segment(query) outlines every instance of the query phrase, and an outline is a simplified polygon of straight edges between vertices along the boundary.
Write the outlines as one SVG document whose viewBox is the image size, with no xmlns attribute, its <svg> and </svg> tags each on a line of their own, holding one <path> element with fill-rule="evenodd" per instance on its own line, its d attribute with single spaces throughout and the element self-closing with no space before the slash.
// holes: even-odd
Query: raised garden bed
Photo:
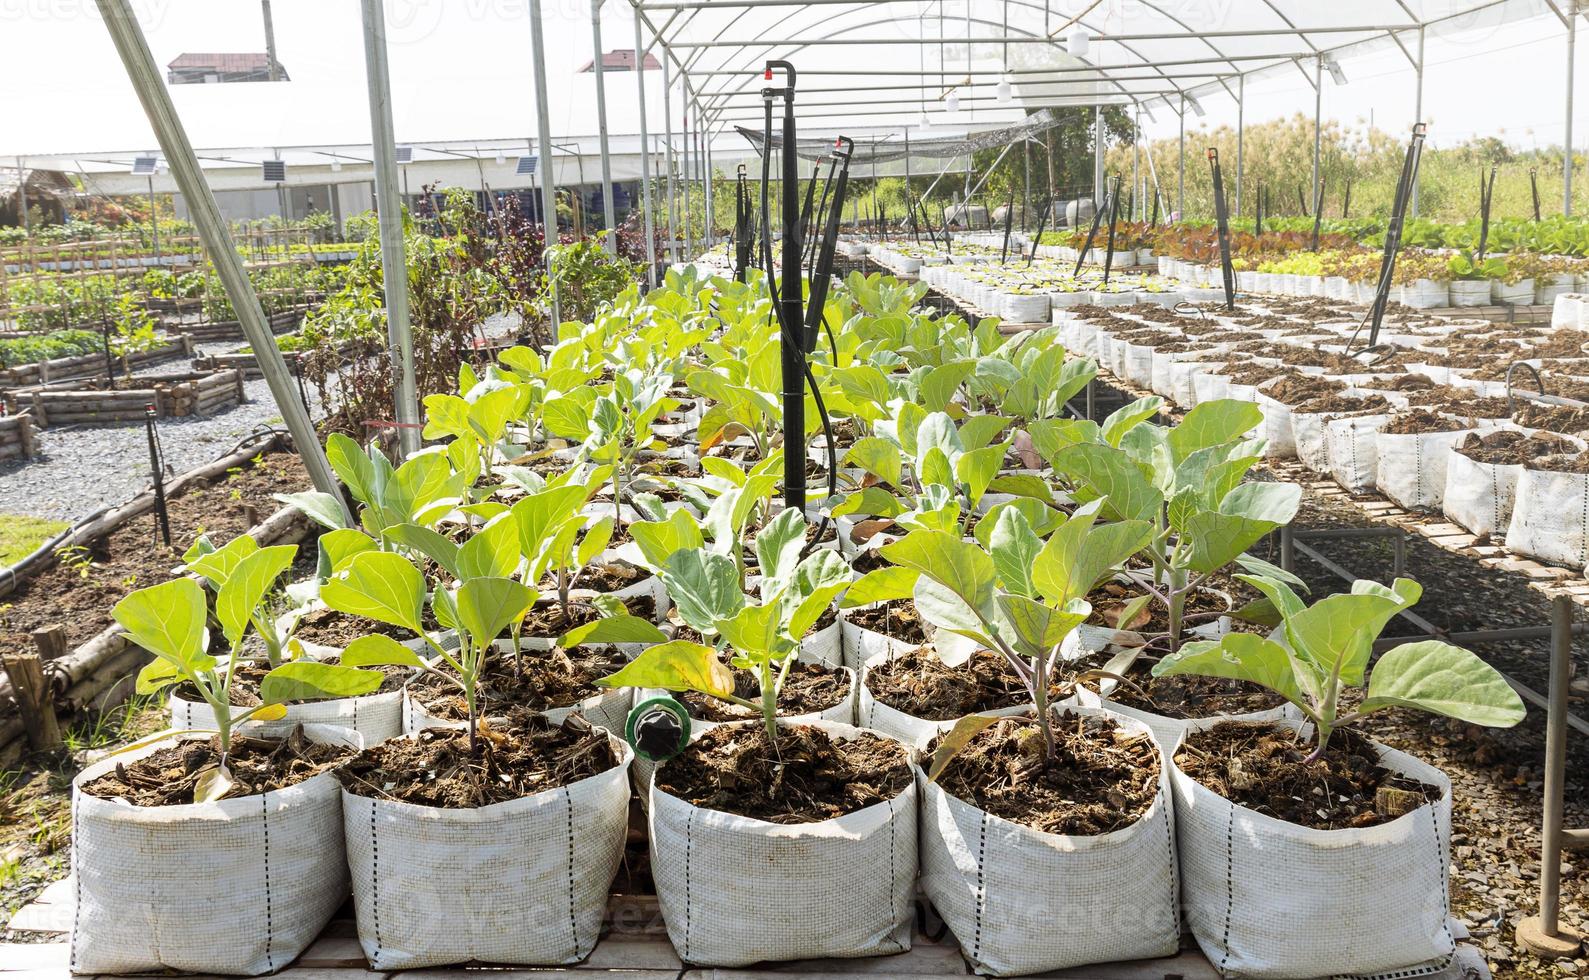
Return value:
<svg viewBox="0 0 1589 980">
<path fill-rule="evenodd" d="M 105 367 L 105 358 L 101 352 L 54 359 L 11 367 L 0 370 L 0 387 L 7 388 L 46 384 L 103 374 Z M 117 359 L 118 371 L 129 367 L 136 368 L 178 356 L 192 356 L 194 339 L 186 334 L 167 338 L 162 345 L 151 350 L 131 354 L 125 360 Z"/>
<path fill-rule="evenodd" d="M 237 340 L 246 340 L 246 335 L 240 322 L 236 320 L 209 322 L 191 322 L 177 320 L 168 324 L 167 329 L 186 335 L 198 342 Z M 267 315 L 266 319 L 273 333 L 280 334 L 296 329 L 301 323 L 309 307 L 305 306 L 275 312 Z"/>
<path fill-rule="evenodd" d="M 25 414 L 0 417 L 0 461 L 16 459 L 25 459 L 36 454 L 37 446 L 32 416 Z"/>
<path fill-rule="evenodd" d="M 28 411 L 40 427 L 82 423 L 106 424 L 144 420 L 148 406 L 152 406 L 158 418 L 178 418 L 196 415 L 209 416 L 232 408 L 246 400 L 242 371 L 229 369 L 120 380 L 113 390 L 102 379 L 9 392 L 5 397 L 6 408 L 13 413 Z"/>
</svg>

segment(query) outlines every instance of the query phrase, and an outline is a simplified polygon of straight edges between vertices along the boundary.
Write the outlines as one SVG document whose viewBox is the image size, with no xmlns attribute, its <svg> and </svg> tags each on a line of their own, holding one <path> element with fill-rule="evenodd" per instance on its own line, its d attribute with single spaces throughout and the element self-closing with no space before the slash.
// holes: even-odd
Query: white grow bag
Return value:
<svg viewBox="0 0 1589 980">
<path fill-rule="evenodd" d="M 208 735 L 175 733 L 172 738 L 106 758 L 80 772 L 73 782 L 73 867 L 75 900 L 69 967 L 74 974 L 121 974 L 165 970 L 251 976 L 276 972 L 291 963 L 320 933 L 348 893 L 348 873 L 342 847 L 340 787 L 332 773 L 324 772 L 285 789 L 204 804 L 148 807 L 89 796 L 80 787 L 106 773 L 186 739 L 208 739 Z M 304 730 L 314 740 L 363 748 L 357 734 L 315 725 Z"/>
<path fill-rule="evenodd" d="M 1047 834 L 991 814 L 948 794 L 938 785 L 919 777 L 922 812 L 922 886 L 977 973 L 999 976 L 1021 975 L 1115 961 L 1173 956 L 1179 946 L 1179 892 L 1168 762 L 1161 747 L 1159 790 L 1147 812 L 1132 825 L 1107 834 L 1084 836 Z M 1116 718 L 1123 731 L 1147 733 L 1139 722 Z M 1106 712 L 1070 707 L 1076 713 L 1112 717 Z"/>
<path fill-rule="evenodd" d="M 1514 505 L 1505 540 L 1506 548 L 1519 554 L 1582 569 L 1589 560 L 1589 475 L 1530 469 L 1524 469 L 1517 481 Z"/>
<path fill-rule="evenodd" d="M 1378 456 L 1377 443 L 1378 431 L 1390 420 L 1388 414 L 1329 419 L 1325 424 L 1325 440 L 1330 476 L 1344 489 L 1351 492 L 1369 491 L 1375 489 L 1378 469 Z"/>
<path fill-rule="evenodd" d="M 659 903 L 673 947 L 686 964 L 728 967 L 794 959 L 863 957 L 908 951 L 911 943 L 917 863 L 918 791 L 914 782 L 892 799 L 843 816 L 813 823 L 783 825 L 694 806 L 652 785 L 649 815 L 652 866 Z M 840 740 L 861 734 L 851 726 L 819 722 L 817 726 Z"/>
<path fill-rule="evenodd" d="M 622 856 L 628 821 L 628 768 L 633 753 L 621 739 L 608 736 L 619 761 L 612 769 L 562 787 L 479 808 L 447 809 L 365 797 L 342 791 L 343 827 L 360 943 L 373 970 L 406 970 L 466 962 L 542 965 L 577 963 L 589 955 L 599 938 L 608 892 Z"/>
<path fill-rule="evenodd" d="M 1379 745 L 1384 766 L 1442 789 L 1441 799 L 1381 825 L 1364 829 L 1314 830 L 1271 817 L 1230 802 L 1179 770 L 1170 754 L 1186 919 L 1200 947 L 1222 976 L 1246 978 L 1300 978 L 1320 975 L 1415 977 L 1438 972 L 1448 964 L 1456 946 L 1447 925 L 1451 784 L 1443 773 L 1406 754 Z"/>
<path fill-rule="evenodd" d="M 1377 455 L 1376 488 L 1393 501 L 1408 510 L 1439 510 L 1443 502 L 1447 478 L 1447 465 L 1452 449 L 1472 428 L 1447 432 L 1404 434 L 1377 433 L 1376 444 Z"/>
<path fill-rule="evenodd" d="M 270 738 L 286 737 L 298 724 L 317 724 L 349 729 L 359 734 L 365 745 L 372 745 L 402 734 L 404 692 L 398 690 L 353 697 L 311 701 L 286 705 L 286 715 L 276 721 L 246 721 L 243 728 L 251 735 Z M 172 728 L 181 731 L 197 729 L 212 733 L 218 726 L 209 702 L 188 700 L 173 692 L 168 699 Z"/>
</svg>

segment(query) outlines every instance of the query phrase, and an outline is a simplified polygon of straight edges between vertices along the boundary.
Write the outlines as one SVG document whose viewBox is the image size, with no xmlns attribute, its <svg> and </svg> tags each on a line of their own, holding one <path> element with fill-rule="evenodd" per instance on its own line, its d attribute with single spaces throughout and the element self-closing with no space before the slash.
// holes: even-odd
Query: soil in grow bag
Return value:
<svg viewBox="0 0 1589 980">
<path fill-rule="evenodd" d="M 594 621 L 602 617 L 601 611 L 592 604 L 571 599 L 566 615 L 561 602 L 543 600 L 523 620 L 521 633 L 524 637 L 541 638 L 556 637 L 574 628 Z M 625 597 L 623 604 L 632 616 L 655 623 L 656 607 L 654 598 L 648 595 Z M 555 595 L 555 583 L 542 588 L 550 590 L 547 594 Z M 575 583 L 577 587 L 585 587 L 582 581 Z"/>
<path fill-rule="evenodd" d="M 1544 456 L 1577 452 L 1577 447 L 1561 437 L 1545 433 L 1530 434 L 1513 430 L 1502 430 L 1482 436 L 1471 432 L 1455 447 L 1458 452 L 1478 463 L 1498 465 L 1523 465 Z"/>
<path fill-rule="evenodd" d="M 1141 588 L 1124 582 L 1106 582 L 1090 592 L 1086 600 L 1093 605 L 1093 612 L 1086 621 L 1087 625 L 1151 634 L 1169 632 L 1168 610 L 1159 601 L 1150 602 L 1129 622 L 1119 622 L 1125 606 L 1145 593 Z M 1213 622 L 1220 616 L 1232 611 L 1224 596 L 1205 588 L 1198 588 L 1188 593 L 1183 608 L 1183 630 Z"/>
<path fill-rule="evenodd" d="M 1466 424 L 1426 409 L 1415 409 L 1394 416 L 1380 431 L 1384 434 L 1426 434 L 1457 431 L 1468 428 Z"/>
<path fill-rule="evenodd" d="M 780 726 L 777 742 L 771 743 L 763 724 L 716 727 L 700 736 L 681 754 L 659 768 L 655 778 L 657 787 L 695 806 L 781 824 L 811 823 L 839 817 L 897 797 L 913 780 L 907 749 L 896 741 L 864 732 L 841 742 L 811 725 Z"/>
<path fill-rule="evenodd" d="M 816 663 L 797 663 L 792 664 L 778 692 L 777 702 L 779 716 L 790 716 L 819 713 L 843 703 L 850 695 L 850 675 L 839 669 Z M 731 722 L 761 718 L 758 712 L 693 691 L 675 696 L 686 705 L 691 717 L 712 722 Z M 734 694 L 743 699 L 760 703 L 761 685 L 755 673 L 747 670 L 736 670 L 734 674 Z"/>
<path fill-rule="evenodd" d="M 904 652 L 867 671 L 866 688 L 878 702 L 915 717 L 931 721 L 951 721 L 966 715 L 1030 704 L 1032 696 L 1021 680 L 1012 672 L 1002 656 L 990 650 L 978 650 L 960 666 L 949 666 L 923 647 Z M 1070 693 L 1057 684 L 1051 686 L 1050 693 L 1057 699 Z"/>
<path fill-rule="evenodd" d="M 1561 433 L 1578 433 L 1589 429 L 1589 409 L 1561 406 L 1549 406 L 1538 404 L 1524 404 L 1511 416 L 1517 424 L 1527 427 L 1543 429 Z"/>
<path fill-rule="evenodd" d="M 520 651 L 516 661 L 512 653 L 494 653 L 480 680 L 478 693 L 481 716 L 510 714 L 515 709 L 537 712 L 567 707 L 611 689 L 595 686 L 594 681 L 620 670 L 628 661 L 614 650 L 601 648 L 579 650 Z M 409 684 L 409 694 L 433 717 L 447 721 L 465 721 L 469 717 L 465 697 L 454 683 L 426 672 Z"/>
<path fill-rule="evenodd" d="M 1526 465 L 1532 469 L 1546 471 L 1579 474 L 1589 473 L 1589 453 L 1575 453 L 1570 455 L 1566 454 L 1549 455 L 1527 461 Z"/>
<path fill-rule="evenodd" d="M 882 556 L 880 548 L 869 548 L 860 552 L 850 563 L 851 568 L 856 572 L 865 573 L 892 566 L 892 563 Z"/>
<path fill-rule="evenodd" d="M 260 685 L 272 668 L 268 661 L 251 661 L 239 662 L 234 670 L 229 690 L 230 702 L 233 706 L 250 707 L 261 704 Z M 401 691 L 406 678 L 412 673 L 412 668 L 396 666 L 383 666 L 360 669 L 380 671 L 385 677 L 379 688 L 362 696 Z M 191 683 L 184 683 L 175 689 L 177 696 L 191 702 L 203 702 L 204 698 Z M 330 657 L 313 662 L 336 665 L 341 661 L 339 657 Z M 283 702 L 287 704 L 304 704 L 310 701 L 300 700 Z"/>
<path fill-rule="evenodd" d="M 1221 723 L 1203 731 L 1189 732 L 1175 757 L 1181 770 L 1210 790 L 1239 805 L 1307 828 L 1323 830 L 1369 827 L 1389 821 L 1441 796 L 1441 790 L 1382 768 L 1373 744 L 1351 730 L 1336 730 L 1323 757 L 1312 763 L 1304 762 L 1314 746 L 1291 731 L 1277 727 Z"/>
<path fill-rule="evenodd" d="M 1316 376 L 1292 376 L 1283 378 L 1263 391 L 1263 395 L 1288 406 L 1295 406 L 1312 399 L 1337 393 L 1344 389 L 1344 384 Z"/>
<path fill-rule="evenodd" d="M 651 572 L 625 562 L 612 562 L 607 564 L 586 566 L 572 583 L 573 588 L 586 589 L 605 594 L 618 592 L 651 576 Z M 558 585 L 555 575 L 543 579 L 538 588 L 542 595 L 555 595 Z"/>
<path fill-rule="evenodd" d="M 1277 377 L 1287 376 L 1292 373 L 1285 368 L 1246 364 L 1233 367 L 1225 373 L 1232 384 L 1254 386 Z"/>
<path fill-rule="evenodd" d="M 414 634 L 405 628 L 322 607 L 311 610 L 302 617 L 294 634 L 299 639 L 325 646 L 344 647 L 362 636 L 373 634 L 385 635 L 401 641 L 412 639 Z M 422 613 L 422 622 L 426 629 L 433 632 L 443 628 L 427 604 Z"/>
<path fill-rule="evenodd" d="M 1434 411 L 1448 413 L 1466 418 L 1501 419 L 1508 417 L 1512 407 L 1505 397 L 1478 397 L 1471 390 L 1448 386 L 1439 386 L 1413 393 L 1408 396 L 1409 405 L 1414 408 L 1428 408 Z"/>
<path fill-rule="evenodd" d="M 1378 374 L 1402 374 L 1406 372 L 1405 365 L 1409 358 L 1405 352 L 1399 351 L 1389 355 L 1376 354 L 1368 357 L 1352 357 L 1337 353 L 1324 354 L 1318 360 L 1317 366 L 1323 367 L 1328 375 L 1373 373 Z"/>
<path fill-rule="evenodd" d="M 1205 718 L 1217 715 L 1238 715 L 1274 709 L 1285 703 L 1282 697 L 1258 685 L 1239 680 L 1186 675 L 1154 678 L 1145 672 L 1133 672 L 1129 679 L 1137 688 L 1119 685 L 1108 696 L 1112 702 L 1169 718 L 1185 720 Z"/>
<path fill-rule="evenodd" d="M 1150 734 L 1125 732 L 1111 719 L 1067 712 L 1054 716 L 1055 757 L 1046 760 L 1041 732 L 1033 717 L 1002 719 L 974 737 L 938 778 L 943 791 L 992 814 L 1046 833 L 1065 835 L 1100 835 L 1124 828 L 1139 820 L 1157 797 L 1160 761 L 1156 744 Z"/>
<path fill-rule="evenodd" d="M 852 610 L 848 616 L 849 622 L 855 626 L 875 632 L 906 643 L 918 645 L 925 644 L 929 638 L 913 601 L 903 600 L 886 603 L 874 608 Z"/>
<path fill-rule="evenodd" d="M 1292 405 L 1293 414 L 1308 415 L 1356 416 L 1382 413 L 1390 410 L 1389 402 L 1381 396 L 1375 395 L 1356 397 L 1335 393 L 1329 393 L 1310 398 L 1306 400 Z"/>
<path fill-rule="evenodd" d="M 465 809 L 497 804 L 568 785 L 611 769 L 618 763 L 607 734 L 548 725 L 543 718 L 527 716 L 502 729 L 482 724 L 478 734 L 478 749 L 471 753 L 466 729 L 426 729 L 413 738 L 392 739 L 363 750 L 335 773 L 347 792 L 369 798 L 392 799 L 416 805 Z"/>
<path fill-rule="evenodd" d="M 84 792 L 101 799 L 121 798 L 136 806 L 169 806 L 193 804 L 195 785 L 203 771 L 218 764 L 221 757 L 219 736 L 204 740 L 188 740 L 156 751 L 131 763 L 118 764 L 113 770 L 81 786 Z M 224 798 L 234 798 L 285 789 L 338 765 L 355 753 L 348 747 L 313 742 L 302 735 L 301 729 L 282 739 L 262 739 L 233 734 L 227 765 L 235 782 Z"/>
<path fill-rule="evenodd" d="M 1376 390 L 1402 392 L 1424 390 L 1437 387 L 1436 383 L 1425 374 L 1404 374 L 1394 378 L 1384 379 L 1377 379 L 1371 382 L 1370 386 Z"/>
</svg>

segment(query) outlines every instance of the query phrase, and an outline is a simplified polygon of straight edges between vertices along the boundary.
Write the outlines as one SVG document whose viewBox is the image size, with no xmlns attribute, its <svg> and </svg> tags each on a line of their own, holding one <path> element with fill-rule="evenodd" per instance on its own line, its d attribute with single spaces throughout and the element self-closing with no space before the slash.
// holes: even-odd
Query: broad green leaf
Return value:
<svg viewBox="0 0 1589 980">
<path fill-rule="evenodd" d="M 1002 432 L 1010 425 L 1010 420 L 996 415 L 975 415 L 968 418 L 960 425 L 959 432 L 961 442 L 969 452 L 986 447 Z"/>
<path fill-rule="evenodd" d="M 786 508 L 760 530 L 755 537 L 754 546 L 761 572 L 766 580 L 762 590 L 781 588 L 784 581 L 793 571 L 804 546 L 807 527 L 803 514 L 796 508 Z"/>
<path fill-rule="evenodd" d="M 1083 598 L 1105 575 L 1148 544 L 1153 534 L 1152 525 L 1144 521 L 1122 521 L 1094 526 L 1097 513 L 1108 508 L 1095 502 L 1077 509 L 1072 518 L 1053 532 L 1034 563 L 1032 577 L 1035 588 L 1052 604 Z"/>
<path fill-rule="evenodd" d="M 939 583 L 973 609 L 985 610 L 992 599 L 996 574 L 993 560 L 978 547 L 943 531 L 917 530 L 882 548 L 883 556 L 895 564 L 921 572 L 924 579 Z"/>
<path fill-rule="evenodd" d="M 513 579 L 497 577 L 470 578 L 459 587 L 456 598 L 459 626 L 473 641 L 477 649 L 482 649 L 501 634 L 508 626 L 521 620 L 528 613 L 536 598 L 535 592 Z"/>
<path fill-rule="evenodd" d="M 590 403 L 576 396 L 560 396 L 546 401 L 541 408 L 542 423 L 549 434 L 576 442 L 582 442 L 587 435 L 591 409 Z"/>
<path fill-rule="evenodd" d="M 426 413 L 422 439 L 437 440 L 446 437 L 456 438 L 470 435 L 472 431 L 469 422 L 469 403 L 459 396 L 445 393 L 428 395 L 423 400 Z"/>
<path fill-rule="evenodd" d="M 317 491 L 305 491 L 300 493 L 284 494 L 274 494 L 273 498 L 283 503 L 296 508 L 311 519 L 325 527 L 333 529 L 350 527 L 342 501 L 333 495 Z"/>
<path fill-rule="evenodd" d="M 344 528 L 325 532 L 319 537 L 319 546 L 321 553 L 325 555 L 327 566 L 332 572 L 339 571 L 356 554 L 376 550 L 378 546 L 368 535 L 357 529 Z"/>
<path fill-rule="evenodd" d="M 954 466 L 956 479 L 964 486 L 967 495 L 973 504 L 981 500 L 989 485 L 998 475 L 1008 448 L 1007 443 L 967 451 L 956 460 Z"/>
<path fill-rule="evenodd" d="M 412 563 L 398 555 L 382 552 L 369 552 L 354 556 L 345 568 L 331 577 L 321 588 L 320 598 L 329 608 L 351 615 L 360 616 L 420 633 L 423 629 L 421 616 L 425 593 L 424 577 Z"/>
<path fill-rule="evenodd" d="M 976 362 L 968 359 L 949 362 L 929 370 L 920 385 L 920 403 L 927 411 L 935 413 L 944 411 L 954 398 L 955 393 L 976 368 Z"/>
<path fill-rule="evenodd" d="M 835 550 L 819 549 L 798 564 L 788 589 L 784 593 L 788 635 L 797 640 L 805 635 L 831 606 L 834 600 L 852 583 L 852 572 L 848 564 Z"/>
<path fill-rule="evenodd" d="M 511 386 L 490 391 L 483 394 L 469 407 L 468 416 L 470 425 L 483 443 L 489 447 L 502 439 L 509 421 L 516 415 L 520 400 L 520 389 Z"/>
<path fill-rule="evenodd" d="M 1053 490 L 1042 477 L 1028 474 L 999 475 L 986 487 L 989 492 L 1002 493 L 1028 498 L 1042 502 L 1051 502 L 1055 499 Z"/>
<path fill-rule="evenodd" d="M 136 645 L 170 661 L 184 671 L 192 671 L 204 655 L 207 612 L 204 591 L 197 581 L 184 577 L 135 591 L 120 600 L 112 609 L 112 616 L 123 628 L 128 639 Z"/>
<path fill-rule="evenodd" d="M 327 438 L 326 455 L 339 480 L 346 485 L 355 498 L 366 503 L 372 503 L 377 495 L 377 475 L 375 465 L 367 454 L 354 440 L 342 433 L 333 433 Z"/>
<path fill-rule="evenodd" d="M 734 689 L 734 675 L 710 646 L 679 640 L 659 644 L 642 650 L 633 661 L 612 675 L 598 679 L 595 684 L 606 687 L 654 688 L 676 692 L 696 691 L 721 698 L 732 696 Z"/>
<path fill-rule="evenodd" d="M 1169 443 L 1177 465 L 1198 450 L 1237 441 L 1263 423 L 1263 413 L 1256 404 L 1232 399 L 1221 399 L 1198 403 L 1169 432 Z"/>
<path fill-rule="evenodd" d="M 1410 579 L 1398 579 L 1390 591 L 1378 586 L 1383 594 L 1357 591 L 1359 585 L 1354 582 L 1354 593 L 1329 596 L 1286 619 L 1285 629 L 1292 648 L 1309 659 L 1326 675 L 1339 668 L 1340 679 L 1348 685 L 1357 686 L 1363 683 L 1373 642 L 1395 614 L 1414 604 L 1421 594 L 1421 588 Z"/>
<path fill-rule="evenodd" d="M 874 476 L 885 485 L 896 488 L 903 487 L 901 448 L 889 440 L 874 436 L 869 436 L 858 440 L 845 455 L 844 461 L 859 467 Z"/>
<path fill-rule="evenodd" d="M 1090 492 L 1092 498 L 1107 498 L 1103 516 L 1115 520 L 1153 520 L 1165 499 L 1132 460 L 1118 449 L 1103 445 L 1083 444 L 1069 447 L 1058 452 L 1051 461 L 1056 470 Z"/>
<path fill-rule="evenodd" d="M 432 560 L 455 580 L 464 577 L 459 565 L 459 546 L 450 539 L 434 530 L 409 523 L 404 523 L 387 528 L 384 533 L 392 542 L 418 552 Z M 333 567 L 339 570 L 343 564 L 339 562 Z"/>
<path fill-rule="evenodd" d="M 1510 727 L 1522 721 L 1527 712 L 1520 698 L 1499 672 L 1470 651 L 1436 640 L 1402 644 L 1385 653 L 1376 663 L 1360 711 L 1367 712 L 1393 706 L 1414 708 L 1489 727 Z"/>
<path fill-rule="evenodd" d="M 1033 569 L 1044 544 L 1034 531 L 1024 515 L 1017 508 L 1002 508 L 995 520 L 988 548 L 1000 582 L 1007 591 L 1020 596 L 1032 597 L 1038 593 L 1033 579 Z"/>
<path fill-rule="evenodd" d="M 1282 620 L 1297 615 L 1307 607 L 1287 583 L 1266 576 L 1239 574 L 1234 577 L 1260 591 L 1271 603 L 1274 611 Z"/>
<path fill-rule="evenodd" d="M 518 570 L 521 555 L 519 535 L 520 525 L 511 513 L 499 516 L 469 537 L 458 549 L 457 565 L 460 579 L 467 580 L 480 577 L 509 578 Z"/>
<path fill-rule="evenodd" d="M 512 512 L 519 525 L 520 550 L 525 557 L 535 561 L 540 557 L 549 539 L 564 522 L 582 507 L 589 494 L 587 486 L 572 484 L 557 487 L 524 497 L 513 505 Z"/>
<path fill-rule="evenodd" d="M 881 486 L 873 485 L 851 494 L 831 509 L 831 516 L 860 515 L 888 518 L 895 517 L 909 509 L 896 497 Z"/>
<path fill-rule="evenodd" d="M 612 515 L 607 515 L 585 528 L 585 533 L 578 543 L 574 562 L 581 567 L 587 565 L 606 549 L 614 534 L 615 520 Z"/>
<path fill-rule="evenodd" d="M 606 616 L 571 630 L 558 638 L 557 645 L 567 650 L 583 644 L 626 643 L 660 643 L 667 640 L 667 636 L 653 623 L 626 613 L 610 616 Z"/>
<path fill-rule="evenodd" d="M 1103 422 L 1101 428 L 1101 439 L 1110 446 L 1119 447 L 1126 433 L 1138 425 L 1156 416 L 1162 407 L 1164 401 L 1157 396 L 1148 396 L 1130 403 L 1110 414 Z"/>
<path fill-rule="evenodd" d="M 1091 614 L 1091 606 L 1083 600 L 1073 600 L 1060 607 L 1049 606 L 1037 600 L 1018 595 L 1000 594 L 995 599 L 995 623 L 1001 636 L 1017 653 L 1028 658 L 1045 658 L 1078 626 Z"/>
<path fill-rule="evenodd" d="M 921 573 L 917 570 L 895 566 L 890 566 L 868 572 L 850 585 L 840 602 L 840 609 L 856 608 L 878 602 L 903 600 L 912 597 L 915 584 Z"/>
<path fill-rule="evenodd" d="M 275 582 L 292 565 L 297 552 L 297 545 L 278 545 L 260 549 L 250 554 L 237 564 L 216 597 L 216 616 L 230 645 L 235 648 L 241 641 L 251 619 Z"/>
<path fill-rule="evenodd" d="M 980 608 L 974 608 L 954 591 L 924 574 L 916 582 L 913 594 L 913 601 L 920 617 L 937 627 L 969 638 L 989 648 L 994 647 L 989 625 L 994 615 L 991 598 Z"/>
<path fill-rule="evenodd" d="M 1183 644 L 1179 650 L 1161 659 L 1152 670 L 1153 676 L 1195 675 L 1243 680 L 1263 686 L 1310 712 L 1304 689 L 1317 690 L 1321 678 L 1304 678 L 1300 684 L 1296 670 L 1309 671 L 1309 666 L 1298 662 L 1279 644 L 1253 634 L 1236 632 L 1227 634 L 1218 641 L 1197 641 Z"/>
<path fill-rule="evenodd" d="M 180 682 L 186 678 L 171 661 L 161 657 L 156 657 L 140 669 L 135 682 L 135 693 L 139 695 L 153 695 L 173 684 Z"/>
<path fill-rule="evenodd" d="M 663 521 L 639 521 L 629 524 L 629 532 L 648 564 L 654 569 L 661 569 L 670 557 L 678 551 L 701 549 L 705 541 L 698 522 L 682 508 L 676 510 Z"/>
<path fill-rule="evenodd" d="M 261 680 L 260 699 L 269 704 L 332 698 L 356 697 L 372 693 L 384 683 L 384 675 L 380 671 L 360 669 L 350 665 L 330 664 L 304 659 L 288 661 L 272 670 Z"/>
<path fill-rule="evenodd" d="M 240 534 L 223 546 L 196 553 L 190 550 L 192 557 L 184 556 L 188 569 L 208 579 L 213 589 L 223 586 L 235 569 L 245 558 L 259 550 L 259 546 L 250 534 Z"/>
<path fill-rule="evenodd" d="M 947 462 L 951 462 L 964 452 L 965 448 L 959 437 L 958 431 L 951 417 L 944 412 L 938 411 L 926 415 L 917 430 L 917 445 L 916 456 L 919 460 L 927 458 L 931 450 L 935 448 L 941 451 Z"/>
<path fill-rule="evenodd" d="M 696 549 L 676 552 L 664 565 L 662 572 L 664 583 L 683 620 L 703 636 L 715 634 L 717 620 L 731 616 L 746 604 L 738 572 L 733 560 L 726 556 Z"/>
<path fill-rule="evenodd" d="M 970 743 L 975 736 L 998 721 L 998 717 L 987 715 L 971 715 L 960 718 L 949 731 L 941 736 L 934 751 L 927 779 L 935 783 L 948 766 Z"/>
<path fill-rule="evenodd" d="M 340 656 L 341 664 L 350 667 L 366 667 L 391 666 L 421 668 L 425 666 L 425 661 L 414 651 L 385 634 L 371 634 L 355 639 L 344 648 Z"/>
<path fill-rule="evenodd" d="M 793 641 L 783 635 L 783 625 L 778 604 L 744 606 L 732 616 L 715 620 L 716 631 L 738 652 L 757 662 L 793 651 Z"/>
<path fill-rule="evenodd" d="M 1099 444 L 1101 437 L 1098 423 L 1089 420 L 1071 419 L 1044 419 L 1028 423 L 1027 431 L 1032 441 L 1033 447 L 1042 458 L 1051 462 L 1058 453 L 1071 446 L 1089 444 Z"/>
</svg>

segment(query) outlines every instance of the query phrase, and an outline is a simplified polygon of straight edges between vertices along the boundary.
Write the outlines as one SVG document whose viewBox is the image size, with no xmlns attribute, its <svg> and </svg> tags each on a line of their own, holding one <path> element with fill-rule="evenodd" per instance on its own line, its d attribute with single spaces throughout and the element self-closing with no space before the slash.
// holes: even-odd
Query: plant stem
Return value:
<svg viewBox="0 0 1589 980">
<path fill-rule="evenodd" d="M 761 709 L 764 723 L 770 742 L 776 743 L 777 737 L 776 712 L 776 684 L 772 673 L 770 661 L 763 661 L 759 667 L 761 688 Z"/>
</svg>

